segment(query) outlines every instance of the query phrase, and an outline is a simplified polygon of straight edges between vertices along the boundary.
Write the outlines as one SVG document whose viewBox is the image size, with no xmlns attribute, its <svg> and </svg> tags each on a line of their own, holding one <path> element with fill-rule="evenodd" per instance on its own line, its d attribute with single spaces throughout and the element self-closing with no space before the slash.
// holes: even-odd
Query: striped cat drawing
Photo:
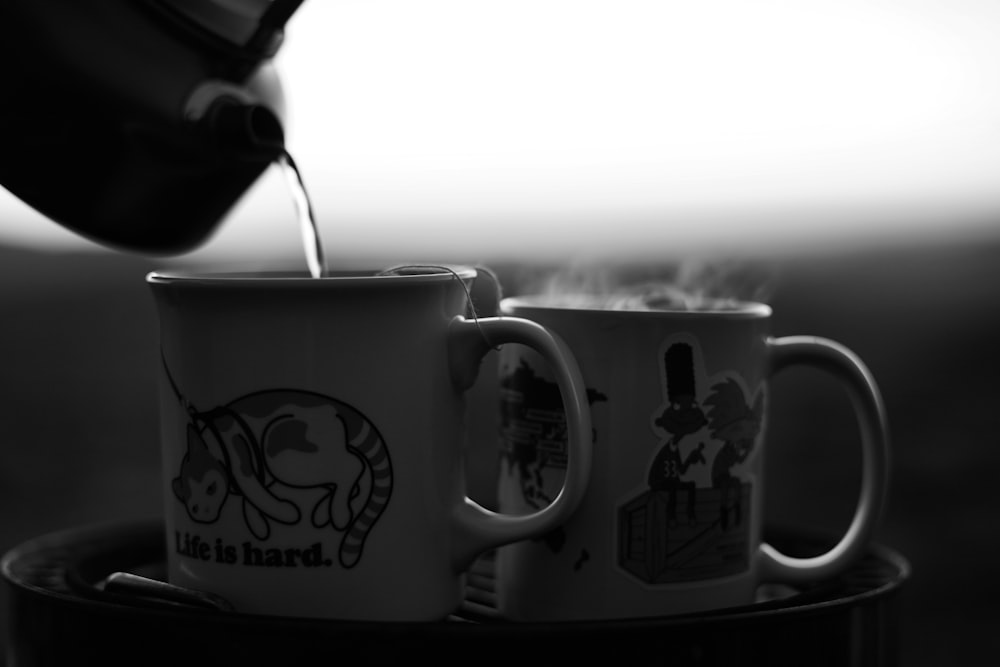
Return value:
<svg viewBox="0 0 1000 667">
<path fill-rule="evenodd" d="M 192 419 L 187 428 L 187 448 L 177 477 L 172 480 L 172 491 L 194 522 L 208 524 L 216 522 L 229 496 L 241 496 L 243 516 L 250 534 L 263 541 L 271 535 L 271 521 L 290 525 L 309 520 L 315 528 L 329 527 L 343 533 L 338 554 L 341 566 L 349 569 L 358 563 L 367 537 L 386 507 L 392 493 L 393 473 L 388 449 L 377 429 L 362 413 L 345 403 L 321 394 L 298 390 L 280 389 L 254 392 L 219 407 L 202 411 L 196 410 L 177 392 Z"/>
</svg>

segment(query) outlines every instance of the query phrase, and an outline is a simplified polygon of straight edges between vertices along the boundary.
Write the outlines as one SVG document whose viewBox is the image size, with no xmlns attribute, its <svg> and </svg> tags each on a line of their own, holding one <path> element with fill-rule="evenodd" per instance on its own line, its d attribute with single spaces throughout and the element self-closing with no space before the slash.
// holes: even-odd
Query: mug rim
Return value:
<svg viewBox="0 0 1000 667">
<path fill-rule="evenodd" d="M 771 316 L 773 310 L 768 304 L 756 301 L 739 299 L 708 299 L 709 307 L 700 307 L 696 309 L 674 308 L 657 308 L 645 310 L 629 309 L 611 309 L 588 305 L 564 304 L 543 302 L 551 297 L 541 294 L 529 294 L 506 297 L 500 301 L 500 309 L 505 314 L 512 315 L 517 311 L 523 313 L 534 312 L 557 313 L 583 313 L 613 318 L 667 317 L 688 318 L 697 318 L 702 317 L 744 319 L 765 318 Z"/>
<path fill-rule="evenodd" d="M 279 288 L 314 289 L 395 283 L 434 283 L 448 281 L 456 278 L 465 281 L 474 279 L 479 274 L 473 266 L 440 264 L 442 265 L 416 264 L 386 269 L 347 269 L 331 271 L 320 277 L 314 277 L 306 271 L 295 271 L 283 269 L 228 271 L 186 270 L 153 270 L 146 275 L 146 282 L 151 285 L 165 285 L 240 288 L 262 287 Z"/>
</svg>

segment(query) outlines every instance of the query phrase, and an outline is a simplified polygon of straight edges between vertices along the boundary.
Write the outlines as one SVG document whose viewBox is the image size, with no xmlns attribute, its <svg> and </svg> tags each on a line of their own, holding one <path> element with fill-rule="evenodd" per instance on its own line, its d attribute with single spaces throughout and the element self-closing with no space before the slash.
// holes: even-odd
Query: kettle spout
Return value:
<svg viewBox="0 0 1000 667">
<path fill-rule="evenodd" d="M 209 130 L 215 137 L 220 148 L 243 159 L 255 161 L 272 162 L 284 153 L 284 131 L 280 121 L 273 111 L 266 106 L 255 103 L 246 103 L 230 97 L 221 97 L 213 103 L 203 118 L 203 122 L 208 124 Z"/>
</svg>

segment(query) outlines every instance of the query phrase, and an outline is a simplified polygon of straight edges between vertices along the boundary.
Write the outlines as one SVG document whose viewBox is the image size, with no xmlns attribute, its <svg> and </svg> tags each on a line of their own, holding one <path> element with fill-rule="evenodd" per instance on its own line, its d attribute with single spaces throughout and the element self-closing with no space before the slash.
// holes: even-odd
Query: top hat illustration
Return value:
<svg viewBox="0 0 1000 667">
<path fill-rule="evenodd" d="M 671 403 L 689 401 L 696 396 L 696 385 L 694 372 L 693 351 L 691 345 L 684 343 L 673 343 L 664 354 L 664 359 L 668 397 Z"/>
</svg>

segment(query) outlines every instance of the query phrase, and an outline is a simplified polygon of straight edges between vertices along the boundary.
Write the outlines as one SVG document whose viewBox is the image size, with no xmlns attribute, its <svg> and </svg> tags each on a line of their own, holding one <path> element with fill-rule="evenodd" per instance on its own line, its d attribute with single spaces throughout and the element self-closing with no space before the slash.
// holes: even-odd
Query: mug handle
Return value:
<svg viewBox="0 0 1000 667">
<path fill-rule="evenodd" d="M 801 558 L 786 556 L 765 542 L 760 545 L 761 565 L 761 580 L 794 584 L 812 581 L 836 575 L 851 566 L 868 547 L 881 513 L 889 482 L 889 441 L 884 406 L 874 378 L 860 358 L 850 350 L 837 342 L 813 336 L 790 336 L 768 339 L 769 374 L 773 375 L 792 365 L 807 365 L 829 372 L 842 384 L 849 394 L 858 421 L 862 450 L 862 472 L 859 498 L 851 524 L 838 543 L 825 553 L 813 557 Z"/>
<path fill-rule="evenodd" d="M 509 316 L 477 318 L 471 321 L 457 315 L 449 324 L 449 358 L 453 383 L 459 391 L 465 391 L 474 384 L 482 358 L 495 346 L 506 343 L 519 343 L 535 349 L 549 365 L 559 388 L 566 416 L 568 462 L 563 486 L 555 499 L 545 507 L 529 514 L 513 515 L 498 513 L 485 508 L 467 496 L 456 508 L 453 516 L 455 528 L 454 558 L 457 569 L 464 570 L 481 553 L 504 544 L 539 536 L 565 523 L 582 501 L 590 475 L 592 455 L 592 427 L 586 388 L 576 360 L 562 339 L 534 321 Z"/>
</svg>

